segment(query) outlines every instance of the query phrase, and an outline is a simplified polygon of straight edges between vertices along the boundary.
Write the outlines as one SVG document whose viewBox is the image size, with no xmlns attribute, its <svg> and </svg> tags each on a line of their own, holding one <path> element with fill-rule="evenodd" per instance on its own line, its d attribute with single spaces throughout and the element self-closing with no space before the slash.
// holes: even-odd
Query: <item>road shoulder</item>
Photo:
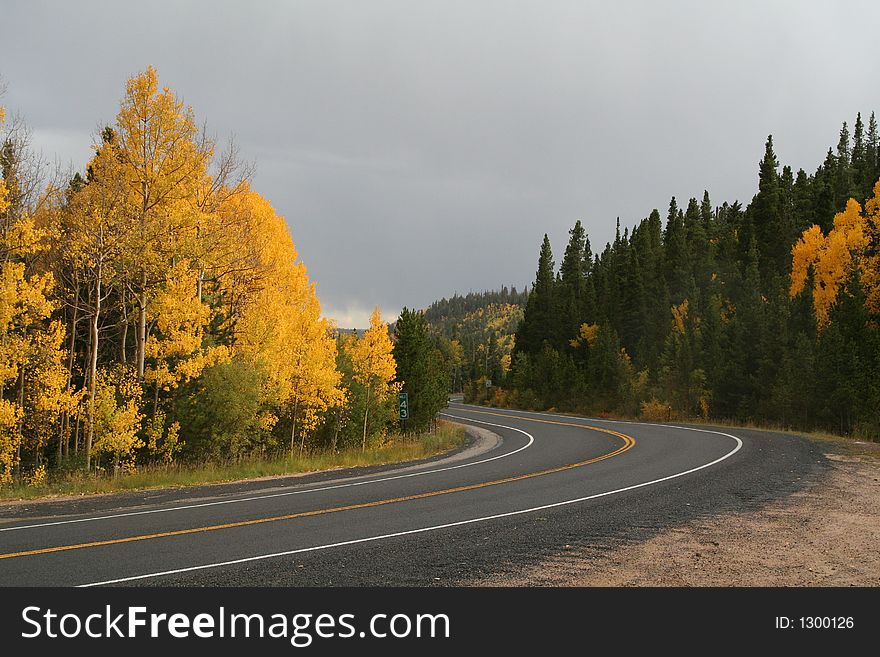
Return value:
<svg viewBox="0 0 880 657">
<path fill-rule="evenodd" d="M 502 442 L 500 436 L 488 430 L 467 426 L 465 443 L 452 451 L 416 461 L 343 469 L 336 469 L 307 473 L 300 473 L 186 487 L 163 488 L 79 496 L 52 497 L 0 502 L 0 528 L 6 522 L 19 522 L 24 519 L 48 519 L 71 515 L 147 509 L 173 505 L 182 502 L 189 504 L 209 502 L 244 494 L 251 495 L 268 494 L 317 484 L 336 485 L 378 475 L 390 476 L 456 464 L 482 455 L 498 448 Z"/>
<path fill-rule="evenodd" d="M 562 550 L 518 572 L 507 572 L 480 580 L 479 585 L 524 586 L 880 586 L 880 520 L 880 445 L 865 445 L 860 449 L 825 443 L 828 469 L 803 489 L 770 501 L 760 508 L 694 519 L 680 526 L 667 528 L 642 541 L 624 542 L 615 546 L 578 546 Z"/>
</svg>

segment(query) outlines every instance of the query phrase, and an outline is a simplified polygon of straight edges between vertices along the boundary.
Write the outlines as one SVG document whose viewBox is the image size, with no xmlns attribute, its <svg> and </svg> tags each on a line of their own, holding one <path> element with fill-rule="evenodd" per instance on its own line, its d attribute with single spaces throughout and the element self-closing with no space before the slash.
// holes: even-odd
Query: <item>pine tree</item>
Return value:
<svg viewBox="0 0 880 657">
<path fill-rule="evenodd" d="M 688 250 L 691 260 L 691 275 L 694 285 L 694 294 L 689 295 L 693 302 L 699 302 L 700 293 L 708 284 L 712 271 L 711 255 L 704 208 L 698 205 L 696 198 L 691 198 L 685 213 L 685 223 L 687 232 Z M 704 198 L 704 204 L 708 202 L 707 194 Z"/>
<path fill-rule="evenodd" d="M 595 262 L 589 238 L 585 235 L 583 254 L 583 262 L 582 267 L 585 279 L 583 291 L 581 298 L 581 307 L 582 317 L 585 322 L 594 322 L 597 314 L 597 302 L 594 275 L 594 270 Z"/>
<path fill-rule="evenodd" d="M 621 258 L 622 264 L 620 292 L 621 301 L 618 322 L 621 343 L 628 353 L 640 356 L 639 349 L 643 342 L 646 314 L 646 306 L 644 276 L 643 268 L 635 248 L 629 242 L 625 242 L 625 248 L 622 249 L 625 260 Z"/>
<path fill-rule="evenodd" d="M 852 151 L 850 143 L 850 135 L 847 123 L 843 122 L 839 135 L 836 156 L 836 167 L 834 179 L 834 204 L 837 212 L 845 205 L 847 199 L 856 195 L 854 175 L 852 160 Z"/>
<path fill-rule="evenodd" d="M 761 363 L 763 358 L 762 347 L 765 343 L 764 334 L 765 329 L 764 304 L 760 286 L 759 257 L 756 243 L 752 240 L 744 267 L 742 286 L 733 300 L 733 312 L 728 324 L 728 354 L 722 386 L 718 396 L 722 416 L 737 417 L 744 420 L 754 418 L 754 411 L 764 390 L 764 383 L 760 378 Z"/>
<path fill-rule="evenodd" d="M 869 122 L 865 150 L 865 157 L 864 176 L 862 182 L 863 188 L 872 189 L 874 185 L 880 177 L 880 136 L 878 136 L 878 128 L 875 115 L 872 111 Z"/>
<path fill-rule="evenodd" d="M 560 268 L 559 281 L 556 292 L 560 316 L 557 328 L 556 345 L 561 348 L 568 344 L 568 341 L 577 335 L 580 326 L 586 319 L 584 309 L 587 275 L 585 268 L 586 233 L 579 219 L 569 232 L 570 238 L 566 248 Z"/>
<path fill-rule="evenodd" d="M 393 354 L 396 365 L 396 380 L 402 385 L 402 391 L 408 394 L 409 413 L 408 428 L 414 431 L 421 431 L 427 427 L 440 409 L 446 405 L 449 382 L 448 374 L 436 345 L 430 335 L 427 323 L 423 313 L 403 307 L 394 327 L 394 341 Z"/>
<path fill-rule="evenodd" d="M 784 244 L 786 232 L 781 211 L 782 195 L 778 170 L 779 164 L 773 148 L 772 135 L 769 135 L 765 147 L 765 153 L 759 164 L 759 172 L 758 191 L 749 207 L 748 214 L 754 228 L 754 235 L 758 250 L 761 279 L 766 285 L 772 275 L 788 258 L 788 245 Z M 750 244 L 751 236 L 746 236 L 749 241 L 746 245 Z"/>
<path fill-rule="evenodd" d="M 837 160 L 831 148 L 829 148 L 824 161 L 816 171 L 813 184 L 814 211 L 815 223 L 824 231 L 831 230 L 833 218 L 840 210 L 836 193 L 836 172 L 838 168 Z"/>
<path fill-rule="evenodd" d="M 796 236 L 810 226 L 817 222 L 815 211 L 814 189 L 813 180 L 807 175 L 803 169 L 798 169 L 792 188 L 792 218 L 791 225 L 792 233 Z"/>
<path fill-rule="evenodd" d="M 545 340 L 551 339 L 554 329 L 556 302 L 556 285 L 554 273 L 555 265 L 548 236 L 545 233 L 540 252 L 535 281 L 527 301 L 523 319 L 516 333 L 515 352 L 537 353 Z"/>
<path fill-rule="evenodd" d="M 853 138 L 853 143 L 851 155 L 851 164 L 855 190 L 857 200 L 862 201 L 867 198 L 870 192 L 870 186 L 865 187 L 866 169 L 867 165 L 866 148 L 864 128 L 860 112 L 858 112 L 854 127 Z"/>
<path fill-rule="evenodd" d="M 707 236 L 711 231 L 711 226 L 713 218 L 713 208 L 708 190 L 704 190 L 704 192 L 700 206 L 700 213 L 704 229 L 707 232 Z"/>
<path fill-rule="evenodd" d="M 665 276 L 671 302 L 675 304 L 681 303 L 688 295 L 692 286 L 692 270 L 687 238 L 687 232 L 683 213 L 679 209 L 674 196 L 670 202 L 664 238 L 664 266 Z"/>
</svg>

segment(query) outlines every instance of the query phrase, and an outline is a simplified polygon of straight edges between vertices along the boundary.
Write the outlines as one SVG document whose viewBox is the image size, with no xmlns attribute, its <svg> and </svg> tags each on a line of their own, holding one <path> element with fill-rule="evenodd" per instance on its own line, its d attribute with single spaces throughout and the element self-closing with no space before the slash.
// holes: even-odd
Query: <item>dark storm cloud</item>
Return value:
<svg viewBox="0 0 880 657">
<path fill-rule="evenodd" d="M 285 215 L 327 310 L 345 324 L 363 324 L 366 311 L 376 302 L 392 313 L 454 292 L 531 281 L 541 236 L 548 231 L 559 258 L 569 226 L 579 217 L 586 223 L 596 250 L 612 237 L 617 216 L 625 227 L 667 204 L 671 195 L 685 200 L 708 189 L 714 201 L 750 199 L 766 134 L 773 133 L 781 161 L 812 170 L 822 159 L 842 121 L 878 108 L 877 69 L 880 51 L 870 29 L 880 18 L 877 3 L 533 2 L 398 2 L 5 3 L 0 68 L 9 88 L 4 104 L 26 117 L 44 151 L 83 165 L 95 127 L 112 120 L 127 77 L 153 63 L 163 83 L 178 91 L 221 139 L 234 132 L 245 156 L 258 162 L 255 186 Z"/>
</svg>

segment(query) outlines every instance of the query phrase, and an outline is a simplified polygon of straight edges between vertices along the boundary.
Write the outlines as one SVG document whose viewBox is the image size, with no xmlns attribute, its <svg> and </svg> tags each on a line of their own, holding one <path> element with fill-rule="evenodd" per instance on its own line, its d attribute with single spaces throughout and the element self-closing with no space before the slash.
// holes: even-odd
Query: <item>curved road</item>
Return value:
<svg viewBox="0 0 880 657">
<path fill-rule="evenodd" d="M 0 507 L 0 585 L 341 585 L 374 584 L 429 585 L 479 581 L 480 576 L 519 566 L 575 545 L 611 545 L 616 541 L 642 538 L 654 531 L 701 515 L 748 508 L 795 490 L 822 471 L 824 460 L 812 443 L 789 436 L 744 430 L 724 430 L 622 422 L 485 408 L 453 403 L 443 414 L 444 418 L 489 431 L 502 438 L 492 450 L 456 459 L 436 459 L 417 468 L 400 466 L 171 491 L 124 494 L 89 499 Z"/>
</svg>

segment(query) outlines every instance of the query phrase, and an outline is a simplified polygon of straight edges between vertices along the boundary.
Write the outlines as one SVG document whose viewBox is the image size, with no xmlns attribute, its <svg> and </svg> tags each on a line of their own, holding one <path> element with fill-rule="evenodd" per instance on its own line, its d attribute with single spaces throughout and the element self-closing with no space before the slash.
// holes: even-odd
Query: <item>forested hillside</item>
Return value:
<svg viewBox="0 0 880 657">
<path fill-rule="evenodd" d="M 779 424 L 805 429 L 821 428 L 876 438 L 880 435 L 880 233 L 878 128 L 873 113 L 866 126 L 859 114 L 851 131 L 844 122 L 837 144 L 812 175 L 778 163 L 770 136 L 758 166 L 758 191 L 746 207 L 735 201 L 714 204 L 707 191 L 681 204 L 674 197 L 663 215 L 656 209 L 632 228 L 617 229 L 615 240 L 595 255 L 581 222 L 575 223 L 557 269 L 549 239 L 541 244 L 535 281 L 516 334 L 511 371 L 489 395 L 489 403 L 644 416 L 656 419 L 698 417 Z M 472 398 L 483 401 L 486 391 L 476 387 Z"/>
<path fill-rule="evenodd" d="M 445 298 L 430 305 L 424 312 L 425 318 L 430 325 L 434 334 L 438 336 L 448 364 L 452 390 L 456 392 L 467 390 L 470 395 L 474 386 L 485 388 L 487 380 L 491 382 L 503 380 L 510 368 L 512 351 L 514 346 L 513 335 L 523 316 L 523 309 L 528 298 L 527 290 L 517 291 L 516 287 L 509 288 L 505 286 L 498 291 L 471 292 L 463 296 L 457 294 L 449 299 Z"/>
</svg>

